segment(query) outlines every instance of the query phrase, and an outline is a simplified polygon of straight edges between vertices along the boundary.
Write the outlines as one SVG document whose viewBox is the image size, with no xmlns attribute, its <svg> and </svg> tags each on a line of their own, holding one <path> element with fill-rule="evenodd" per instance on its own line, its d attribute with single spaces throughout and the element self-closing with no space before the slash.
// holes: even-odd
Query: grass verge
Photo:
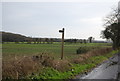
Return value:
<svg viewBox="0 0 120 81">
<path fill-rule="evenodd" d="M 109 53 L 103 54 L 105 55 L 100 55 L 91 57 L 83 62 L 80 63 L 82 64 L 71 64 L 72 66 L 70 70 L 69 71 L 61 72 L 53 68 L 49 67 L 45 68 L 44 70 L 39 73 L 36 73 L 34 76 L 34 74 L 27 77 L 27 78 L 32 79 L 70 79 L 75 78 L 75 74 L 76 75 L 89 71 L 93 68 L 95 67 L 102 62 L 106 60 L 108 60 L 108 58 L 113 56 L 114 54 L 118 52 L 119 51 L 114 51 L 116 50 L 113 51 Z"/>
<path fill-rule="evenodd" d="M 110 48 L 99 48 L 101 49 L 96 49 L 86 53 L 77 55 L 75 56 L 77 57 L 65 59 L 61 60 L 60 59 L 56 59 L 52 56 L 50 54 L 44 53 L 37 54 L 33 56 L 29 56 L 21 57 L 13 59 L 10 61 L 3 60 L 3 64 L 2 69 L 3 67 L 2 74 L 3 72 L 2 78 L 5 79 L 34 79 L 32 80 L 41 79 L 70 79 L 75 78 L 76 75 L 89 71 L 93 68 L 95 67 L 102 62 L 106 60 L 110 57 L 111 57 L 116 53 L 119 51 L 112 51 L 112 49 Z"/>
</svg>

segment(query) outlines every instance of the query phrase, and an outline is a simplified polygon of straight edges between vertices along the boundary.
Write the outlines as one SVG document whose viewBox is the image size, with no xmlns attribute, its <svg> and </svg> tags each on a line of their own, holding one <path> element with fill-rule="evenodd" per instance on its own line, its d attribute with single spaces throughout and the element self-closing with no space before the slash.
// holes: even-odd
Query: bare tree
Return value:
<svg viewBox="0 0 120 81">
<path fill-rule="evenodd" d="M 113 9 L 113 10 L 105 19 L 105 25 L 104 23 L 105 28 L 106 29 L 102 31 L 102 38 L 111 39 L 113 42 L 113 49 L 119 48 L 120 46 L 120 8 L 119 7 L 115 9 Z M 120 4 L 120 3 L 119 2 L 119 4 Z"/>
<path fill-rule="evenodd" d="M 118 4 L 118 7 L 116 8 L 112 8 L 112 12 L 107 15 L 104 19 L 105 22 L 103 26 L 106 26 L 104 27 L 108 26 L 112 25 L 111 24 L 120 22 L 120 9 Z M 119 4 L 120 4 L 120 2 L 118 3 Z"/>
</svg>

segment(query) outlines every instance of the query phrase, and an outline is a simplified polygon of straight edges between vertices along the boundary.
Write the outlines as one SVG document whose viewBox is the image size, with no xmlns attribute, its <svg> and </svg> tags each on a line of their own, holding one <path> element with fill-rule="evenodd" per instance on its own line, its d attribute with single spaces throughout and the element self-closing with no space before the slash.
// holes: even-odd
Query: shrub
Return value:
<svg viewBox="0 0 120 81">
<path fill-rule="evenodd" d="M 96 56 L 101 56 L 111 52 L 112 50 L 112 48 L 101 48 L 99 49 L 94 49 L 90 51 L 86 52 L 88 53 L 81 54 L 75 58 L 72 59 L 72 63 L 79 64 L 84 64 L 86 62 L 84 61 L 91 57 Z M 89 50 L 92 48 L 88 49 Z"/>
<path fill-rule="evenodd" d="M 86 47 L 79 47 L 76 51 L 77 54 L 85 53 L 89 51 L 90 50 Z"/>
</svg>

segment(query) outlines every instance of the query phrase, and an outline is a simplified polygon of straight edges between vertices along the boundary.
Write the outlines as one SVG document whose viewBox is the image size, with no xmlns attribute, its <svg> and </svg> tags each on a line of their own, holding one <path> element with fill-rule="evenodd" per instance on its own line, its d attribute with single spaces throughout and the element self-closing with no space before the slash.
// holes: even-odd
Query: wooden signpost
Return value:
<svg viewBox="0 0 120 81">
<path fill-rule="evenodd" d="M 64 51 L 64 27 L 63 29 L 58 31 L 61 33 L 62 33 L 62 40 L 61 43 L 62 41 L 61 50 L 61 59 L 63 59 Z"/>
</svg>

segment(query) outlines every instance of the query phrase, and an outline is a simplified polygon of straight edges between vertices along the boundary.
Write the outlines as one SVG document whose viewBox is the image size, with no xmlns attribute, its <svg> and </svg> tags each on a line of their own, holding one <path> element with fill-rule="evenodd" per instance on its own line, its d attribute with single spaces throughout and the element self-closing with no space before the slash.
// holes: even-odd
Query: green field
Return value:
<svg viewBox="0 0 120 81">
<path fill-rule="evenodd" d="M 20 44 L 11 43 L 7 44 L 2 44 L 2 47 L 3 57 L 7 58 L 6 57 L 21 56 L 27 55 L 27 56 L 36 54 L 41 53 L 46 53 L 54 55 L 54 56 L 59 58 L 61 53 L 61 43 L 45 44 Z M 64 44 L 64 55 L 65 57 L 69 57 L 69 58 L 74 56 L 75 54 L 76 56 L 76 51 L 80 46 L 84 46 L 92 48 L 93 47 L 108 47 L 112 44 L 102 43 L 90 43 L 84 44 L 76 43 L 70 44 L 66 43 L 68 44 Z"/>
<path fill-rule="evenodd" d="M 19 74 L 19 78 L 34 79 L 64 79 L 75 78 L 75 76 L 84 72 L 88 71 L 96 66 L 100 63 L 106 60 L 114 55 L 118 51 L 112 51 L 111 48 L 109 50 L 109 47 L 112 45 L 108 43 L 86 43 L 88 44 L 75 43 L 69 44 L 71 43 L 65 43 L 64 46 L 64 59 L 62 60 L 60 59 L 61 53 L 61 43 L 56 42 L 52 44 L 22 44 L 24 43 L 18 44 L 13 43 L 9 42 L 11 43 L 6 43 L 2 44 L 3 68 L 3 78 L 7 78 L 9 77 L 14 78 L 18 78 L 18 74 Z M 80 47 L 85 47 L 85 49 L 87 49 L 89 48 L 90 53 L 81 54 L 81 55 L 76 53 L 76 50 Z M 39 57 L 40 59 L 35 58 L 35 60 L 34 62 L 34 58 L 31 58 L 31 56 L 33 56 L 37 54 L 40 54 L 45 55 L 45 53 L 49 55 L 47 56 L 42 58 L 43 57 Z M 55 59 L 50 59 L 53 57 L 55 57 Z M 23 57 L 23 56 L 27 56 L 28 57 Z M 53 56 L 48 56 L 50 55 L 52 55 Z M 106 48 L 107 47 L 108 47 L 108 49 Z M 95 49 L 97 50 L 92 50 Z M 30 59 L 29 57 L 30 56 Z"/>
</svg>

